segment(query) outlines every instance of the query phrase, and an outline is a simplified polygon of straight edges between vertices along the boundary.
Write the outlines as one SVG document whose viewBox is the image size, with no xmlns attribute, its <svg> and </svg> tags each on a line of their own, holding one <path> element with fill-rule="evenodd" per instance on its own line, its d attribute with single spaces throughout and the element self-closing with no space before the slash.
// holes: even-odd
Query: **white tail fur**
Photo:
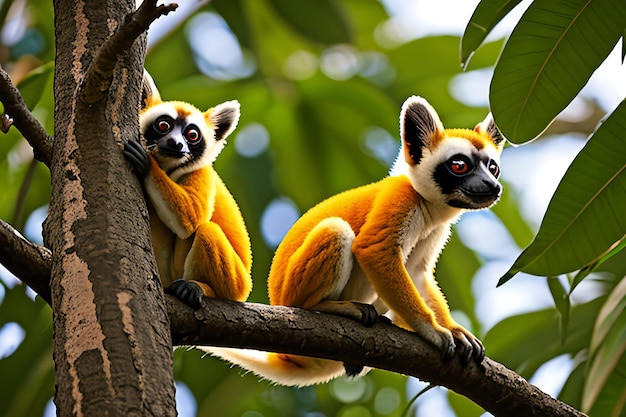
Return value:
<svg viewBox="0 0 626 417">
<path fill-rule="evenodd" d="M 345 373 L 344 367 L 341 362 L 323 359 L 243 349 L 197 346 L 196 348 L 237 365 L 263 378 L 282 385 L 293 386 L 303 386 L 324 383 Z"/>
</svg>

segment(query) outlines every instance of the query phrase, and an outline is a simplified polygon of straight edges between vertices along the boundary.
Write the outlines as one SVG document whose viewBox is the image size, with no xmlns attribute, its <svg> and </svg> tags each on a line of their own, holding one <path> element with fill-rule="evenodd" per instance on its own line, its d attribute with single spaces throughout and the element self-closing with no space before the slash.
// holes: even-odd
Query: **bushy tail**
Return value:
<svg viewBox="0 0 626 417">
<path fill-rule="evenodd" d="M 293 386 L 303 386 L 324 383 L 345 373 L 343 363 L 335 361 L 294 355 L 243 349 L 198 346 L 197 348 L 208 353 L 237 365 L 263 378 L 282 385 Z"/>
</svg>

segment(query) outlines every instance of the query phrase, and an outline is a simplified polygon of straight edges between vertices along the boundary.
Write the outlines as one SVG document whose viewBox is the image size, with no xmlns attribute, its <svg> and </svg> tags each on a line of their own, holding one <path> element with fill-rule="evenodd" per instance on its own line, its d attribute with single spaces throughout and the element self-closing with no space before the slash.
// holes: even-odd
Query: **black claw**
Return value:
<svg viewBox="0 0 626 417">
<path fill-rule="evenodd" d="M 186 304 L 195 309 L 199 309 L 201 306 L 204 293 L 200 287 L 195 283 L 183 280 L 184 279 L 179 279 L 172 282 L 169 287 L 165 288 L 165 292 L 174 296 Z"/>
<path fill-rule="evenodd" d="M 346 375 L 351 377 L 358 376 L 363 370 L 364 366 L 362 365 L 346 362 L 344 362 L 343 365 L 346 372 Z"/>
<path fill-rule="evenodd" d="M 128 161 L 131 163 L 138 176 L 145 177 L 148 173 L 150 169 L 150 164 L 147 152 L 146 151 L 139 142 L 131 140 L 125 143 L 123 152 Z"/>
</svg>

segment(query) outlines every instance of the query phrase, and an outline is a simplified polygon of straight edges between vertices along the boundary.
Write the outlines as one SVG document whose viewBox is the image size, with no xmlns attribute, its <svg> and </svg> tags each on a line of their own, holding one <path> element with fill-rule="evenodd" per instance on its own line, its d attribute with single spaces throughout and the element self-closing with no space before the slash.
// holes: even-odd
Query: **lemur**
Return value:
<svg viewBox="0 0 626 417">
<path fill-rule="evenodd" d="M 413 331 L 440 350 L 446 360 L 457 354 L 463 363 L 484 359 L 484 348 L 480 341 L 451 317 L 448 305 L 434 277 L 435 263 L 449 236 L 451 226 L 464 211 L 489 208 L 501 195 L 499 159 L 505 141 L 490 114 L 473 129 L 444 129 L 437 113 L 425 99 L 413 95 L 404 102 L 400 115 L 401 149 L 390 175 L 378 182 L 352 189 L 331 197 L 310 209 L 290 229 L 274 255 L 268 279 L 269 298 L 272 305 L 292 306 L 349 317 L 369 326 L 375 323 L 379 315 L 385 314 L 397 325 Z M 303 356 L 224 348 L 209 347 L 205 350 L 279 384 L 300 386 L 321 383 L 346 373 L 353 375 L 365 372 L 362 366 Z"/>
<path fill-rule="evenodd" d="M 241 113 L 238 101 L 228 101 L 202 112 L 191 104 L 179 101 L 163 101 L 150 75 L 144 71 L 144 106 L 140 113 L 140 131 L 143 144 L 129 140 L 124 146 L 124 153 L 143 183 L 149 209 L 152 240 L 160 278 L 165 289 L 196 309 L 204 296 L 245 302 L 252 288 L 251 272 L 252 256 L 249 236 L 240 210 L 235 200 L 212 166 L 238 122 Z"/>
</svg>

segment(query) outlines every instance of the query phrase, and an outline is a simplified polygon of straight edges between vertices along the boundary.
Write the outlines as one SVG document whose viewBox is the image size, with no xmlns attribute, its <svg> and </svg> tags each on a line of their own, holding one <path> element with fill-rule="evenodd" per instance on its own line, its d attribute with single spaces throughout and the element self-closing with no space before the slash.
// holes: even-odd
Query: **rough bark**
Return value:
<svg viewBox="0 0 626 417">
<path fill-rule="evenodd" d="M 32 288 L 46 303 L 51 304 L 51 298 L 49 285 L 52 254 L 49 249 L 32 243 L 28 241 L 16 230 L 10 225 L 0 219 L 0 254 L 0 264 L 4 265 L 8 270 Z"/>
<path fill-rule="evenodd" d="M 134 0 L 117 2 L 55 0 L 54 4 L 56 46 L 55 73 L 55 137 L 51 161 L 52 195 L 48 217 L 44 226 L 44 240 L 52 252 L 51 293 L 54 324 L 54 358 L 56 370 L 55 402 L 58 416 L 174 416 L 175 410 L 171 344 L 168 318 L 153 259 L 146 210 L 138 183 L 124 161 L 121 150 L 122 142 L 138 135 L 138 119 L 145 40 L 143 35 L 122 53 L 97 59 L 99 50 L 120 28 L 125 19 L 135 8 Z M 111 59 L 106 90 L 98 95 L 83 91 L 84 86 L 95 84 L 87 74 L 90 69 L 102 67 L 100 59 Z M 103 86 L 103 79 L 98 79 L 96 85 Z"/>
</svg>

